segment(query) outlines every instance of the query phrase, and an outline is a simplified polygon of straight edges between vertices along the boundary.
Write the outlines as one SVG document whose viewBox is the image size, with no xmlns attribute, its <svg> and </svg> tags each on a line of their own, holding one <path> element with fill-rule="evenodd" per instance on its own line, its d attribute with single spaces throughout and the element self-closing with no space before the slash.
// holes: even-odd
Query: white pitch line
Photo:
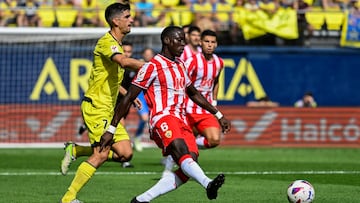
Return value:
<svg viewBox="0 0 360 203">
<path fill-rule="evenodd" d="M 345 174 L 343 175 L 354 174 L 360 174 L 360 171 L 240 171 L 234 172 L 220 172 L 228 175 L 295 175 L 299 174 L 328 175 L 338 175 Z M 59 172 L 0 172 L 0 176 L 54 176 L 61 175 L 61 173 Z M 162 174 L 162 172 L 149 172 L 143 171 L 145 172 L 96 172 L 97 175 L 153 175 Z M 221 173 L 219 172 L 206 172 L 206 174 L 216 174 Z M 73 172 L 69 172 L 68 175 L 72 175 L 76 173 Z"/>
</svg>

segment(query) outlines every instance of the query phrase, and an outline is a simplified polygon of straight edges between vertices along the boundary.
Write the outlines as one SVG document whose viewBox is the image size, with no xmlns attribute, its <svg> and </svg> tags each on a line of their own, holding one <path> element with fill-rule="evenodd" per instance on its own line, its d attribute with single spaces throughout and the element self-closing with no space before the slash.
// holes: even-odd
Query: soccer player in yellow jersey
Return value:
<svg viewBox="0 0 360 203">
<path fill-rule="evenodd" d="M 81 107 L 83 118 L 88 131 L 89 140 L 92 147 L 93 153 L 88 159 L 80 164 L 73 180 L 67 191 L 60 201 L 63 203 L 77 203 L 82 202 L 77 199 L 78 193 L 92 177 L 97 169 L 110 157 L 115 160 L 123 162 L 128 161 L 132 158 L 132 148 L 129 136 L 124 127 L 120 124 L 115 128 L 110 129 L 114 134 L 112 145 L 101 151 L 99 145 L 100 139 L 105 130 L 109 130 L 110 123 L 113 116 L 116 103 L 119 91 L 119 87 L 122 81 L 125 67 L 137 70 L 144 64 L 144 62 L 124 56 L 122 46 L 122 39 L 130 32 L 133 20 L 130 14 L 130 8 L 129 4 L 114 3 L 108 6 L 105 11 L 105 17 L 107 22 L 110 26 L 110 31 L 100 38 L 97 43 L 94 52 L 94 59 L 92 71 L 89 80 L 89 87 L 85 94 Z"/>
</svg>

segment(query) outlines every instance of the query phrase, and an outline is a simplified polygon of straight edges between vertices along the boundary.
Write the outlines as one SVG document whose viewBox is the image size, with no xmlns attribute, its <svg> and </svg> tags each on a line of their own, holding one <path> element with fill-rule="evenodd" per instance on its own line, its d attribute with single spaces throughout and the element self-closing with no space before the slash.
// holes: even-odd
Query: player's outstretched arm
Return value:
<svg viewBox="0 0 360 203">
<path fill-rule="evenodd" d="M 121 65 L 121 67 L 126 68 L 128 68 L 136 71 L 140 69 L 145 63 L 146 62 L 142 61 L 132 58 L 127 57 L 122 54 L 117 54 L 113 56 L 112 59 L 114 61 Z"/>
<path fill-rule="evenodd" d="M 215 115 L 215 116 L 219 121 L 219 122 L 222 127 L 222 131 L 225 133 L 226 133 L 231 130 L 231 125 L 230 121 L 225 118 L 224 116 L 218 109 L 208 102 L 206 98 L 201 94 L 197 90 L 193 85 L 191 85 L 187 87 L 186 92 L 190 99 L 191 99 L 200 106 L 205 109 L 211 113 Z"/>
<path fill-rule="evenodd" d="M 135 100 L 138 95 L 142 90 L 142 89 L 134 85 L 130 85 L 129 89 L 124 97 L 122 97 L 116 105 L 114 112 L 114 115 L 112 119 L 111 123 L 109 127 L 102 136 L 100 142 L 100 152 L 107 147 L 111 146 L 113 141 L 113 136 L 116 130 L 117 126 L 120 121 L 124 116 L 130 107 L 133 101 Z"/>
</svg>

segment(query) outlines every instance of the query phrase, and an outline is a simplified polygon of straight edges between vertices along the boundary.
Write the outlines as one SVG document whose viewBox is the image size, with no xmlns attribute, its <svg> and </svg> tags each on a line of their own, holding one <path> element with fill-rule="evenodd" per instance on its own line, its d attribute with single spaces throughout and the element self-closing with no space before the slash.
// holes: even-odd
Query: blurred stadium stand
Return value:
<svg viewBox="0 0 360 203">
<path fill-rule="evenodd" d="M 258 0 L 256 9 L 251 11 L 245 8 L 246 0 L 205 0 L 206 4 L 211 4 L 213 9 L 209 21 L 205 21 L 213 24 L 213 28 L 219 33 L 221 45 L 270 45 L 329 46 L 331 47 L 338 46 L 342 28 L 345 20 L 345 11 L 353 9 L 359 12 L 359 0 L 349 0 L 338 2 L 329 1 L 330 3 L 325 0 L 319 4 L 311 0 L 302 1 L 268 0 Z M 5 23 L 10 16 L 9 15 L 17 13 L 11 17 L 19 18 L 28 9 L 35 9 L 40 20 L 36 23 L 40 27 L 74 27 L 78 15 L 81 10 L 82 3 L 74 1 L 58 0 L 39 2 L 35 5 L 36 0 L 20 0 L 25 7 L 11 7 L 5 2 L 13 0 L 3 0 L 0 4 L 0 18 L 4 25 L 2 26 L 22 26 L 13 21 Z M 159 18 L 159 22 L 151 25 L 151 27 L 162 27 L 170 25 L 176 25 L 181 26 L 190 24 L 194 24 L 200 27 L 207 27 L 195 18 L 196 13 L 193 7 L 195 1 L 185 0 L 144 0 L 153 4 L 154 6 L 150 12 L 156 18 L 165 12 L 164 16 Z M 107 25 L 104 16 L 104 10 L 106 6 L 114 1 L 102 0 L 96 2 L 97 7 L 93 9 L 93 12 L 97 12 L 103 24 Z M 136 9 L 135 4 L 136 1 L 131 1 L 132 9 L 132 14 L 134 14 Z M 83 25 L 87 27 L 92 27 L 92 25 Z"/>
</svg>

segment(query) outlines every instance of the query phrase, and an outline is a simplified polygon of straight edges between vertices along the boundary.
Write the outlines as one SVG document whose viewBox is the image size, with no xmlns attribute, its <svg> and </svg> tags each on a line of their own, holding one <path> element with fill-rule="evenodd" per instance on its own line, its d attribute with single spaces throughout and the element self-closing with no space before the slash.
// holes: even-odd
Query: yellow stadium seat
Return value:
<svg viewBox="0 0 360 203">
<path fill-rule="evenodd" d="M 161 5 L 162 5 L 166 7 L 174 7 L 178 5 L 179 5 L 180 1 L 181 0 L 161 0 Z"/>
<path fill-rule="evenodd" d="M 193 20 L 193 13 L 185 6 L 177 6 L 169 13 L 171 13 L 171 17 L 174 25 L 178 26 L 182 26 L 191 24 Z"/>
<path fill-rule="evenodd" d="M 234 6 L 233 17 L 233 21 L 237 23 L 240 27 L 245 24 L 246 18 L 246 11 L 244 7 L 236 6 L 235 8 Z"/>
<path fill-rule="evenodd" d="M 324 12 L 320 11 L 309 11 L 305 13 L 305 17 L 307 22 L 316 30 L 321 30 L 321 29 L 325 22 L 325 17 Z"/>
<path fill-rule="evenodd" d="M 229 3 L 225 3 L 223 4 L 219 4 L 217 5 L 217 9 L 216 11 L 218 20 L 222 22 L 228 22 L 230 18 L 231 12 L 232 14 L 233 9 L 232 5 L 228 4 Z"/>
<path fill-rule="evenodd" d="M 55 12 L 52 7 L 48 7 L 42 6 L 37 10 L 37 13 L 41 20 L 43 28 L 44 27 L 52 27 L 55 21 Z"/>
<path fill-rule="evenodd" d="M 160 19 L 155 25 L 155 27 L 164 27 L 168 26 L 172 23 L 171 12 L 165 12 L 165 16 Z M 154 18 L 158 18 L 161 14 L 162 15 L 165 10 L 165 7 L 158 5 L 160 6 L 156 6 L 152 12 L 152 15 Z"/>
<path fill-rule="evenodd" d="M 107 27 L 108 25 L 108 24 L 105 17 L 105 9 L 100 9 L 99 12 L 99 18 L 103 23 L 104 27 Z"/>
<path fill-rule="evenodd" d="M 313 4 L 314 0 L 304 0 L 304 2 L 308 4 L 310 6 Z"/>
<path fill-rule="evenodd" d="M 236 0 L 226 0 L 224 1 L 233 6 L 236 4 Z"/>
<path fill-rule="evenodd" d="M 148 0 L 146 1 L 154 4 L 154 6 L 161 5 L 161 1 L 160 3 L 161 0 Z"/>
<path fill-rule="evenodd" d="M 72 27 L 74 22 L 75 22 L 78 12 L 76 9 L 66 6 L 68 7 L 62 7 L 58 9 L 56 9 L 56 15 L 59 25 L 59 27 Z"/>
<path fill-rule="evenodd" d="M 341 27 L 344 22 L 345 17 L 343 12 L 326 12 L 325 15 L 325 19 L 328 31 L 329 30 L 337 30 L 337 31 L 341 29 Z"/>
</svg>

